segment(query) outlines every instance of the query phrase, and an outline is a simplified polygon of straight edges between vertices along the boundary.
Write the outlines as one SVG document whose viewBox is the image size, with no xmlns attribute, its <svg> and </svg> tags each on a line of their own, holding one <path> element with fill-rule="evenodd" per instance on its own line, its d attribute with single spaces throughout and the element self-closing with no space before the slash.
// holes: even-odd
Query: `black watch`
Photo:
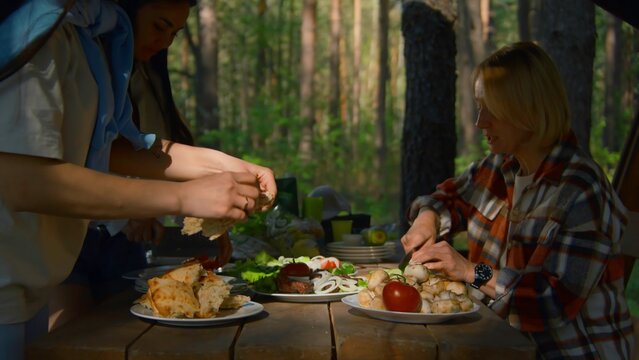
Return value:
<svg viewBox="0 0 639 360">
<path fill-rule="evenodd" d="M 479 263 L 474 267 L 475 277 L 474 282 L 469 285 L 477 290 L 478 289 L 492 278 L 493 274 L 492 268 L 485 264 Z"/>
</svg>

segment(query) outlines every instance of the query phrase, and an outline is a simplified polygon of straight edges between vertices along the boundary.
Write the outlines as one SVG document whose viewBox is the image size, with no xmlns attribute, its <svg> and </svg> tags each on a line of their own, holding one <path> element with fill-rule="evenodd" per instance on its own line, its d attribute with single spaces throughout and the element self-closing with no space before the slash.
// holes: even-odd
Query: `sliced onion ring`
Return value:
<svg viewBox="0 0 639 360">
<path fill-rule="evenodd" d="M 325 282 L 317 287 L 314 288 L 316 294 L 324 294 L 333 292 L 334 290 L 338 288 L 338 284 L 334 281 L 330 280 Z"/>
</svg>

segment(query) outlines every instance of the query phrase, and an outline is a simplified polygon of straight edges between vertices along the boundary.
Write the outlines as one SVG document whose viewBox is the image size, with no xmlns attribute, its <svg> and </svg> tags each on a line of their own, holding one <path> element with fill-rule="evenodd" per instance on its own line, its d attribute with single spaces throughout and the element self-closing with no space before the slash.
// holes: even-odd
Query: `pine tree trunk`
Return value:
<svg viewBox="0 0 639 360">
<path fill-rule="evenodd" d="M 417 196 L 431 193 L 437 184 L 454 175 L 454 161 L 456 153 L 455 116 L 455 57 L 456 49 L 453 22 L 455 15 L 450 1 L 431 1 L 426 2 L 420 1 L 409 1 L 404 4 L 402 18 L 402 31 L 405 41 L 406 77 L 407 81 L 405 119 L 402 141 L 401 169 L 402 173 L 402 190 L 400 209 L 400 217 L 403 231 L 407 230 L 406 212 L 411 203 Z"/>
<path fill-rule="evenodd" d="M 330 49 L 329 60 L 330 64 L 329 91 L 329 112 L 331 120 L 331 130 L 335 130 L 338 126 L 340 97 L 340 56 L 339 52 L 340 46 L 340 0 L 331 0 L 330 25 Z"/>
<path fill-rule="evenodd" d="M 621 81 L 621 66 L 622 60 L 621 56 L 622 48 L 622 42 L 621 21 L 613 15 L 607 14 L 606 19 L 607 23 L 606 27 L 605 42 L 604 93 L 604 114 L 605 124 L 603 138 L 603 145 L 611 151 L 618 151 L 620 147 L 620 143 L 618 139 L 617 125 L 620 120 L 621 114 L 620 110 L 622 90 Z"/>
<path fill-rule="evenodd" d="M 384 183 L 386 176 L 386 115 L 386 86 L 388 82 L 389 73 L 388 68 L 388 52 L 389 0 L 380 0 L 378 36 L 379 46 L 378 88 L 376 101 L 375 144 L 376 155 L 374 159 L 374 167 L 379 179 Z M 383 188 L 386 188 L 383 183 Z"/>
<path fill-rule="evenodd" d="M 460 154 L 466 156 L 477 153 L 480 147 L 480 133 L 475 125 L 475 121 L 477 116 L 474 92 L 472 81 L 472 73 L 477 64 L 485 58 L 487 45 L 483 38 L 483 29 L 480 2 L 473 0 L 469 1 L 460 1 L 458 7 L 459 30 L 457 34 L 458 60 L 457 64 L 459 76 L 458 82 L 459 98 L 459 118 L 458 123 L 461 127 L 462 138 L 456 146 Z"/>
<path fill-rule="evenodd" d="M 589 151 L 593 75 L 593 67 L 595 48 L 594 4 L 590 1 L 576 0 L 563 0 L 561 1 L 542 1 L 540 5 L 537 31 L 540 44 L 550 55 L 557 64 L 566 88 L 570 109 L 572 125 L 580 145 L 584 150 Z"/>
<path fill-rule="evenodd" d="M 354 0 L 353 5 L 353 63 L 352 86 L 352 113 L 350 131 L 350 136 L 352 143 L 352 152 L 355 159 L 358 157 L 357 140 L 359 136 L 360 110 L 360 103 L 361 81 L 360 77 L 361 57 L 361 46 L 362 42 L 361 31 L 361 0 Z"/>
<path fill-rule="evenodd" d="M 218 87 L 217 83 L 218 75 L 218 42 L 216 13 L 214 0 L 200 1 L 199 10 L 199 50 L 196 54 L 196 121 L 201 132 L 220 129 L 219 109 L 218 100 Z M 219 140 L 211 144 L 215 149 L 220 147 Z"/>
<path fill-rule="evenodd" d="M 529 17 L 530 13 L 530 7 L 531 5 L 529 0 L 518 0 L 517 15 L 518 23 L 519 37 L 521 41 L 527 41 L 531 39 L 531 35 L 530 30 L 531 30 Z"/>
<path fill-rule="evenodd" d="M 309 161 L 312 157 L 312 146 L 315 123 L 314 112 L 314 83 L 313 79 L 315 67 L 315 35 L 317 0 L 304 0 L 302 15 L 301 36 L 301 61 L 300 84 L 300 115 L 303 123 L 301 141 L 300 139 L 299 150 L 300 158 L 304 161 Z"/>
</svg>

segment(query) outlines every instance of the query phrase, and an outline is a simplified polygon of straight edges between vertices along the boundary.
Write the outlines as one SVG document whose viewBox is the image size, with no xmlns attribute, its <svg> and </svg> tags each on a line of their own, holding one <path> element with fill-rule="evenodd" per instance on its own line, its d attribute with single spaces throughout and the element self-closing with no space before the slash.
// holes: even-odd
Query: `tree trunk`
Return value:
<svg viewBox="0 0 639 360">
<path fill-rule="evenodd" d="M 219 109 L 218 100 L 218 86 L 217 82 L 218 76 L 218 44 L 217 23 L 215 7 L 216 0 L 206 0 L 200 2 L 199 9 L 199 50 L 196 54 L 196 121 L 200 130 L 204 132 L 220 129 Z M 210 144 L 210 145 L 216 148 L 220 147 L 219 139 Z"/>
<path fill-rule="evenodd" d="M 477 64 L 485 58 L 487 45 L 484 39 L 484 34 L 480 3 L 479 1 L 460 1 L 458 5 L 458 12 L 459 30 L 457 34 L 458 60 L 457 64 L 459 76 L 458 82 L 459 96 L 459 123 L 461 127 L 462 139 L 457 145 L 458 152 L 465 157 L 478 153 L 480 146 L 480 133 L 475 125 L 477 114 L 474 93 L 474 87 L 472 83 L 472 73 Z"/>
<path fill-rule="evenodd" d="M 266 79 L 267 61 L 266 57 L 267 49 L 267 38 L 265 21 L 265 16 L 267 9 L 267 4 L 266 0 L 259 0 L 257 6 L 258 9 L 257 14 L 257 55 L 255 71 L 255 87 L 254 92 L 256 96 L 259 96 L 263 89 Z"/>
<path fill-rule="evenodd" d="M 529 14 L 530 15 L 530 0 L 518 0 L 517 14 L 518 24 L 519 37 L 521 41 L 527 41 L 531 39 Z"/>
<path fill-rule="evenodd" d="M 378 84 L 376 104 L 376 118 L 375 145 L 376 155 L 374 159 L 374 167 L 379 180 L 384 182 L 387 177 L 386 172 L 386 111 L 386 86 L 388 82 L 389 73 L 388 66 L 388 46 L 389 8 L 389 0 L 380 0 L 378 37 L 379 45 L 379 53 Z M 383 184 L 383 188 L 387 188 Z"/>
<path fill-rule="evenodd" d="M 613 15 L 606 14 L 605 56 L 604 77 L 604 114 L 605 124 L 603 136 L 603 145 L 611 151 L 618 151 L 620 147 L 618 136 L 617 125 L 621 119 L 621 110 L 620 112 L 622 85 L 621 87 L 622 47 L 622 35 L 621 20 Z"/>
<path fill-rule="evenodd" d="M 402 182 L 402 191 L 400 209 L 400 218 L 402 222 L 402 233 L 407 229 L 406 212 L 411 203 L 417 196 L 431 193 L 438 183 L 454 175 L 454 165 L 456 140 L 455 129 L 455 56 L 456 50 L 453 20 L 456 15 L 450 1 L 408 1 L 403 4 L 402 31 L 405 41 L 406 77 L 406 104 L 401 156 Z"/>
<path fill-rule="evenodd" d="M 348 87 L 349 82 L 348 75 L 348 58 L 346 40 L 345 38 L 347 30 L 343 31 L 340 31 L 340 42 L 339 55 L 340 59 L 339 74 L 339 85 L 340 97 L 339 101 L 341 126 L 342 126 L 342 133 L 346 136 L 348 125 L 349 112 L 348 101 L 349 101 L 348 94 L 349 94 Z"/>
<path fill-rule="evenodd" d="M 314 109 L 314 80 L 313 82 L 315 63 L 315 36 L 316 18 L 317 0 L 304 0 L 302 15 L 301 34 L 301 60 L 300 83 L 300 114 L 303 125 L 301 138 L 299 148 L 300 158 L 304 161 L 309 161 L 312 157 L 312 153 L 313 135 L 315 126 Z"/>
<path fill-rule="evenodd" d="M 352 86 L 352 110 L 350 132 L 350 136 L 352 143 L 352 152 L 355 159 L 357 159 L 358 153 L 357 145 L 359 134 L 360 112 L 360 98 L 361 82 L 360 78 L 361 56 L 361 45 L 362 41 L 361 34 L 361 0 L 354 0 L 353 5 L 353 63 Z"/>
<path fill-rule="evenodd" d="M 340 48 L 340 0 L 331 0 L 330 25 L 330 52 L 329 57 L 330 67 L 329 90 L 329 112 L 331 120 L 330 126 L 331 130 L 335 130 L 338 126 L 340 97 L 340 56 L 339 52 Z"/>
<path fill-rule="evenodd" d="M 564 0 L 560 1 L 544 1 L 540 3 L 537 32 L 540 44 L 551 56 L 558 67 L 565 85 L 570 108 L 572 127 L 582 148 L 589 152 L 593 74 L 593 66 L 595 46 L 594 6 L 592 2 L 581 0 Z"/>
</svg>

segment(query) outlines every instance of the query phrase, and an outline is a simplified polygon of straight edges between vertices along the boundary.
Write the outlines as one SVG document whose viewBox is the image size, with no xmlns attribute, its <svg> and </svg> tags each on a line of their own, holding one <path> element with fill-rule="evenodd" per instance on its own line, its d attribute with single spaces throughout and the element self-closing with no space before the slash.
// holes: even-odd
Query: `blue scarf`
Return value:
<svg viewBox="0 0 639 360">
<path fill-rule="evenodd" d="M 109 168 L 109 161 L 112 141 L 120 134 L 129 140 L 136 149 L 151 147 L 156 138 L 154 134 L 141 134 L 132 121 L 132 107 L 127 91 L 133 63 L 133 31 L 127 15 L 119 6 L 111 1 L 99 0 L 79 0 L 69 12 L 66 21 L 76 25 L 81 42 L 89 65 L 99 90 L 99 96 L 97 117 L 86 163 L 87 167 L 100 171 L 107 172 Z M 103 47 L 99 47 L 98 37 Z"/>
<path fill-rule="evenodd" d="M 0 23 L 0 44 L 2 44 L 2 51 L 0 51 L 0 67 L 4 67 L 24 51 L 27 46 L 46 34 L 53 27 L 63 11 L 66 0 L 26 0 L 19 7 Z"/>
</svg>

